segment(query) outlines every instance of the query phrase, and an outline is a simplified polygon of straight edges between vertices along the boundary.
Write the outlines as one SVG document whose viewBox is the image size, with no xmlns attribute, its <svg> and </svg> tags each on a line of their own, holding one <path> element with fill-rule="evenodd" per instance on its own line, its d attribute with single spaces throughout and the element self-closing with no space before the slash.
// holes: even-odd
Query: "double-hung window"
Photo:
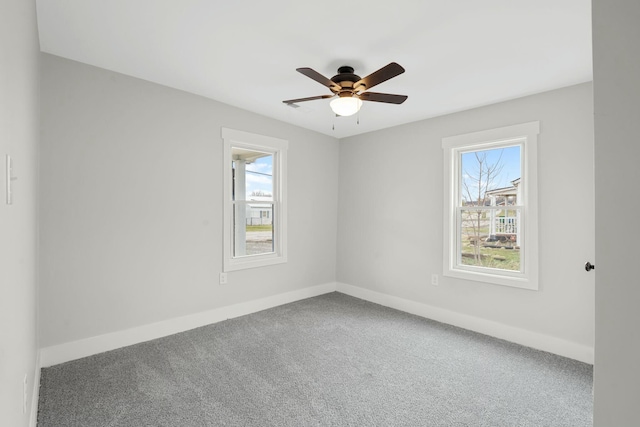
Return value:
<svg viewBox="0 0 640 427">
<path fill-rule="evenodd" d="M 226 128 L 222 128 L 223 143 L 224 205 L 223 267 L 225 272 L 286 262 L 287 258 L 286 183 L 286 165 L 288 141 L 280 139 Z"/>
<path fill-rule="evenodd" d="M 532 122 L 523 124 L 450 137 L 443 139 L 445 180 L 444 247 L 444 275 L 454 277 L 528 289 L 538 289 L 537 206 L 537 136 L 539 132 L 539 122 Z"/>
</svg>

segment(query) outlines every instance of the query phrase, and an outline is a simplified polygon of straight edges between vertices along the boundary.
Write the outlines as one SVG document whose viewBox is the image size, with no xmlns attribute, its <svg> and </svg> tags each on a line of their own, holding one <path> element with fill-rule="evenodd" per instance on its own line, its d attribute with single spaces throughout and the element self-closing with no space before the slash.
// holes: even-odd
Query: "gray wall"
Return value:
<svg viewBox="0 0 640 427">
<path fill-rule="evenodd" d="M 36 277 L 37 207 L 36 203 L 38 123 L 39 119 L 38 90 L 38 69 L 39 49 L 36 23 L 35 2 L 20 0 L 7 0 L 0 7 L 0 131 L 0 232 L 0 425 L 16 427 L 28 425 L 36 362 L 37 346 L 36 315 L 37 301 Z M 14 164 L 14 175 L 18 178 L 14 183 L 14 204 L 10 206 L 5 203 L 5 154 L 11 154 Z M 27 375 L 27 395 L 29 403 L 27 413 L 23 415 L 23 377 Z"/>
<path fill-rule="evenodd" d="M 640 3 L 636 0 L 593 0 L 593 31 L 594 65 L 596 199 L 596 282 L 596 348 L 594 378 L 594 423 L 595 427 L 618 426 L 636 426 L 640 424 L 640 363 L 640 283 L 637 270 L 640 229 L 636 224 L 640 207 L 638 188 L 640 181 L 640 140 L 637 129 L 640 116 Z M 612 219 L 612 212 L 618 212 L 616 219 Z"/>
<path fill-rule="evenodd" d="M 594 256 L 593 123 L 592 85 L 588 83 L 345 139 L 340 145 L 340 178 L 337 281 L 542 334 L 590 347 L 594 344 L 594 275 L 585 273 L 582 265 Z M 440 276 L 440 286 L 431 286 L 431 273 L 442 274 L 443 256 L 443 157 L 441 138 L 536 120 L 540 121 L 538 170 L 539 184 L 539 241 L 540 291 L 530 291 Z"/>
<path fill-rule="evenodd" d="M 50 55 L 42 55 L 41 240 L 41 344 L 45 347 L 334 281 L 338 174 L 338 140 L 238 109 L 208 99 Z M 219 131 L 222 126 L 289 140 L 288 160 L 289 230 L 288 263 L 230 273 L 227 285 L 218 285 L 222 262 L 222 142 Z"/>
</svg>

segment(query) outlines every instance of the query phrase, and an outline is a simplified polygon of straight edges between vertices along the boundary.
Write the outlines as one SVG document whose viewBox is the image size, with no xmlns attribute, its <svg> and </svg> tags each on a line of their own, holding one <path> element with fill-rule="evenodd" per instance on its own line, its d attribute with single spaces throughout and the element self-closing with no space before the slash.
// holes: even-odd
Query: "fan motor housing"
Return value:
<svg viewBox="0 0 640 427">
<path fill-rule="evenodd" d="M 331 80 L 343 88 L 353 88 L 354 84 L 355 83 L 361 80 L 360 76 L 354 74 L 354 70 L 353 67 L 347 66 L 343 66 L 338 68 L 338 74 L 332 77 Z"/>
</svg>

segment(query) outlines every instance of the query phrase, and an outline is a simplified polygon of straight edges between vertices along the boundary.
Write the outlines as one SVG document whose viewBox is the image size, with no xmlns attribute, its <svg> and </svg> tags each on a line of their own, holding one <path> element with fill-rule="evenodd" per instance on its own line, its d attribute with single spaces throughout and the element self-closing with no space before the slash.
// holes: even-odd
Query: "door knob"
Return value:
<svg viewBox="0 0 640 427">
<path fill-rule="evenodd" d="M 595 265 L 591 264 L 590 262 L 586 262 L 585 266 L 585 270 L 588 272 L 595 269 Z"/>
</svg>

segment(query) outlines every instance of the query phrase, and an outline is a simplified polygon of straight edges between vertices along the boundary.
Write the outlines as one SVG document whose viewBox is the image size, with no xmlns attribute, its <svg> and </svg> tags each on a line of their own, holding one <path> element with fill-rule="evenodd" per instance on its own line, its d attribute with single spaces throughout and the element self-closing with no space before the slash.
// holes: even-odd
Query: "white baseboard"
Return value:
<svg viewBox="0 0 640 427">
<path fill-rule="evenodd" d="M 484 334 L 529 347 L 559 355 L 590 364 L 594 364 L 594 351 L 592 347 L 539 333 L 522 329 L 497 322 L 468 315 L 389 295 L 342 283 L 337 283 L 337 291 L 354 297 L 427 318 Z"/>
<path fill-rule="evenodd" d="M 31 399 L 31 408 L 29 422 L 29 427 L 37 427 L 38 406 L 39 402 L 40 375 L 41 373 L 41 355 L 39 350 L 36 356 L 36 360 L 34 369 L 33 382 L 33 387 Z"/>
<path fill-rule="evenodd" d="M 492 321 L 369 290 L 342 283 L 332 282 L 207 311 L 125 330 L 43 348 L 41 350 L 34 380 L 34 394 L 32 402 L 31 426 L 35 426 L 37 414 L 38 389 L 40 377 L 40 367 L 46 367 L 166 336 L 229 319 L 253 313 L 288 303 L 336 291 L 385 306 L 427 318 L 484 334 L 591 364 L 594 360 L 594 348 L 581 344 Z"/>
<path fill-rule="evenodd" d="M 185 331 L 229 319 L 253 313 L 281 305 L 336 291 L 336 282 L 331 282 L 281 294 L 198 313 L 142 326 L 43 348 L 41 350 L 41 366 L 46 367 L 139 343 Z"/>
</svg>

